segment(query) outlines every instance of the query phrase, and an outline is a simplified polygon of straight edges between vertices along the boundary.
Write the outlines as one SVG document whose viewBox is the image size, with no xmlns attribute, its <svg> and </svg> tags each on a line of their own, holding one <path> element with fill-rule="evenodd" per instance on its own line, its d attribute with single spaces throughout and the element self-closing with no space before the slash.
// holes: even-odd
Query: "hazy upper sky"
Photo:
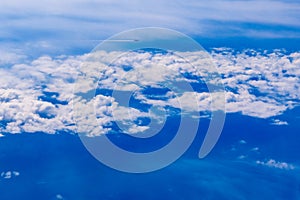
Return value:
<svg viewBox="0 0 300 200">
<path fill-rule="evenodd" d="M 270 1 L 272 0 L 249 0 L 245 1 L 237 0 L 218 0 L 208 1 L 190 0 L 192 1 L 166 0 L 162 1 L 158 0 L 149 1 L 127 0 L 111 1 L 113 0 L 57 0 L 6 0 L 0 2 L 0 40 L 29 40 L 36 39 L 40 40 L 55 39 L 74 39 L 78 40 L 93 39 L 104 39 L 112 34 L 131 28 L 150 26 L 157 26 L 179 30 L 185 33 L 202 37 L 215 37 L 242 36 L 270 38 L 292 38 L 299 37 L 300 23 L 300 3 L 296 0 L 292 1 L 282 0 Z"/>
<path fill-rule="evenodd" d="M 147 27 L 161 27 L 174 29 L 194 38 L 211 38 L 213 42 L 220 38 L 228 44 L 234 44 L 236 37 L 242 38 L 277 39 L 300 39 L 300 4 L 298 0 L 221 0 L 204 1 L 194 0 L 187 1 L 177 0 L 154 0 L 150 1 L 128 0 L 48 0 L 5 0 L 0 2 L 0 52 L 11 52 L 36 57 L 42 55 L 79 54 L 88 52 L 103 40 L 122 31 L 134 28 Z M 235 38 L 231 43 L 228 38 Z M 286 46 L 284 41 L 280 47 Z"/>
</svg>

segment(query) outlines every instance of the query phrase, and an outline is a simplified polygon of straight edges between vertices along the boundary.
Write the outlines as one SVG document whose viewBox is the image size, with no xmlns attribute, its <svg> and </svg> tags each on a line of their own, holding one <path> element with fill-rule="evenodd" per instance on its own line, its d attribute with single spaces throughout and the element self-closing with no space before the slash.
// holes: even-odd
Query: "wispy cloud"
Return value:
<svg viewBox="0 0 300 200">
<path fill-rule="evenodd" d="M 79 40 L 104 39 L 112 34 L 131 28 L 150 26 L 158 26 L 175 29 L 191 35 L 220 37 L 229 36 L 271 37 L 299 37 L 300 24 L 299 21 L 300 5 L 298 1 L 282 1 L 278 0 L 274 1 L 268 0 L 261 1 L 257 0 L 244 1 L 240 0 L 210 1 L 199 1 L 195 0 L 187 2 L 181 1 L 173 1 L 169 0 L 165 1 L 139 1 L 135 0 L 131 1 L 108 1 L 80 0 L 72 1 L 68 0 L 64 1 L 44 1 L 28 0 L 21 5 L 19 0 L 3 1 L 0 4 L 0 19 L 1 27 L 0 38 L 6 39 L 23 40 L 42 39 Z M 278 27 L 282 27 L 278 31 Z"/>
</svg>

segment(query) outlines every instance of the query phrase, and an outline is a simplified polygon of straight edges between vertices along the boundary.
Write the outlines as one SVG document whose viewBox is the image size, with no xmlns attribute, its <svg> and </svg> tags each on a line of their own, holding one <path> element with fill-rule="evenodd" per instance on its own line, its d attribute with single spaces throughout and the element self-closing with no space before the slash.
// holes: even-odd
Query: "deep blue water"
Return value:
<svg viewBox="0 0 300 200">
<path fill-rule="evenodd" d="M 205 159 L 199 160 L 197 156 L 208 122 L 207 118 L 201 120 L 199 133 L 191 147 L 178 161 L 163 169 L 155 172 L 143 174 L 130 174 L 116 171 L 105 166 L 92 157 L 83 146 L 78 136 L 66 133 L 51 135 L 41 133 L 31 134 L 10 135 L 0 138 L 0 172 L 13 171 L 18 171 L 21 175 L 13 176 L 9 179 L 0 178 L 0 200 L 29 199 L 64 199 L 75 200 L 126 199 L 136 200 L 145 199 L 186 199 L 190 200 L 209 199 L 287 199 L 295 200 L 300 199 L 300 180 L 299 159 L 300 155 L 299 138 L 300 123 L 299 125 L 300 107 L 287 112 L 278 118 L 289 121 L 289 126 L 278 126 L 270 125 L 270 119 L 260 119 L 243 116 L 239 114 L 228 114 L 221 138 L 212 152 Z M 295 166 L 295 170 L 288 170 L 258 165 L 254 162 L 258 160 L 265 161 L 269 159 L 290 163 Z M 255 147 L 259 147 L 259 152 L 250 151 Z M 245 159 L 236 159 L 241 155 L 246 155 Z M 159 139 L 164 141 L 164 136 Z M 246 143 L 240 143 L 242 139 Z"/>
</svg>

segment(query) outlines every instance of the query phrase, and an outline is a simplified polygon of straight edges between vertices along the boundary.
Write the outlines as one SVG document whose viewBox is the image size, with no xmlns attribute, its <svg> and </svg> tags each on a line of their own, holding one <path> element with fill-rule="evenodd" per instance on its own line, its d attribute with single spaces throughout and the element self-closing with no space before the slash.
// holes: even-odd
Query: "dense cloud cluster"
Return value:
<svg viewBox="0 0 300 200">
<path fill-rule="evenodd" d="M 213 52 L 213 56 L 223 76 L 223 81 L 227 89 L 227 104 L 226 106 L 227 112 L 241 112 L 246 115 L 265 118 L 275 116 L 281 114 L 288 108 L 292 108 L 299 103 L 300 95 L 300 81 L 299 77 L 300 73 L 300 52 L 288 53 L 284 52 L 284 50 L 274 50 L 273 52 L 249 50 L 241 52 L 235 52 L 231 49 L 217 49 Z"/>
<path fill-rule="evenodd" d="M 76 132 L 75 121 L 85 121 L 85 129 L 92 129 L 91 135 L 105 134 L 110 130 L 109 125 L 115 121 L 122 122 L 125 132 L 132 133 L 147 130 L 148 126 L 133 122 L 146 117 L 163 123 L 164 119 L 160 116 L 161 110 L 141 110 L 124 106 L 112 96 L 106 95 L 103 91 L 93 98 L 89 100 L 81 98 L 80 93 L 87 93 L 96 88 L 93 81 L 80 80 L 82 74 L 99 79 L 98 88 L 108 92 L 113 90 L 124 91 L 136 91 L 150 85 L 157 89 L 162 89 L 161 82 L 171 89 L 162 96 L 154 96 L 140 92 L 134 93 L 134 98 L 139 102 L 159 108 L 169 107 L 182 109 L 184 113 L 203 112 L 208 113 L 212 110 L 223 109 L 217 106 L 212 107 L 212 99 L 222 98 L 222 92 L 217 90 L 212 93 L 205 90 L 184 91 L 173 93 L 174 82 L 180 82 L 184 80 L 191 84 L 196 83 L 198 78 L 211 85 L 221 81 L 224 85 L 226 102 L 225 107 L 227 113 L 233 113 L 238 112 L 244 115 L 261 118 L 270 118 L 275 117 L 298 105 L 300 101 L 300 52 L 287 53 L 283 50 L 265 51 L 250 50 L 238 51 L 226 48 L 216 48 L 211 51 L 212 58 L 217 68 L 211 68 L 208 60 L 202 57 L 196 52 L 183 52 L 183 60 L 178 59 L 174 54 L 154 54 L 150 52 L 131 52 L 126 56 L 119 59 L 114 63 L 108 63 L 104 60 L 100 63 L 90 59 L 93 56 L 105 58 L 115 57 L 121 52 L 97 52 L 99 55 L 65 56 L 54 57 L 44 56 L 30 61 L 23 55 L 17 56 L 17 61 L 11 58 L 11 54 L 2 59 L 0 73 L 0 128 L 1 133 L 43 132 L 52 134 L 63 131 Z M 88 109 L 74 115 L 73 107 L 80 104 L 91 104 L 95 110 Z M 273 124 L 280 125 L 285 125 L 289 122 L 281 122 L 277 119 L 273 119 Z M 205 77 L 218 72 L 219 76 Z M 89 68 L 82 68 L 82 65 L 89 65 Z M 179 75 L 188 74 L 189 78 Z M 197 104 L 193 103 L 193 99 L 197 99 Z M 190 62 L 183 62 L 186 57 Z M 204 66 L 198 70 L 197 66 Z M 165 80 L 173 80 L 171 83 Z M 96 115 L 97 121 L 93 120 Z"/>
</svg>

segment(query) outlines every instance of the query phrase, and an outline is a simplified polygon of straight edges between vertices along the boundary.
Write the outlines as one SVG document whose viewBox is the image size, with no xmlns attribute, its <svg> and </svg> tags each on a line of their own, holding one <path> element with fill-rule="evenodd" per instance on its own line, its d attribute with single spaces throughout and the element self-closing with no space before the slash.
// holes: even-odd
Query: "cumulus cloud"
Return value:
<svg viewBox="0 0 300 200">
<path fill-rule="evenodd" d="M 68 61 L 64 62 L 60 59 L 53 60 L 49 57 L 41 57 L 27 64 L 16 64 L 9 68 L 0 70 L 0 75 L 5 78 L 0 79 L 1 84 L 0 89 L 0 97 L 1 103 L 0 112 L 1 119 L 4 123 L 4 126 L 0 126 L 1 132 L 15 133 L 28 132 L 37 132 L 54 133 L 68 128 L 68 124 L 72 124 L 71 103 L 73 87 L 71 83 L 74 77 L 75 67 L 69 65 L 77 63 L 79 64 L 79 60 L 72 62 L 72 57 L 68 57 Z M 54 92 L 52 97 L 45 95 L 48 92 Z M 51 98 L 56 100 L 56 103 L 50 101 Z M 67 105 L 63 105 L 62 101 Z"/>
<path fill-rule="evenodd" d="M 256 164 L 265 166 L 275 168 L 289 170 L 294 170 L 295 168 L 295 166 L 291 164 L 289 164 L 285 162 L 280 162 L 273 159 L 271 159 L 265 162 L 263 161 L 256 161 Z"/>
<path fill-rule="evenodd" d="M 20 172 L 16 171 L 5 171 L 7 172 L 2 172 L 1 175 L 2 178 L 5 179 L 10 179 L 14 177 L 16 177 L 20 175 Z"/>
<path fill-rule="evenodd" d="M 286 109 L 294 107 L 295 104 L 299 104 L 299 94 L 300 90 L 299 86 L 300 82 L 299 77 L 299 58 L 300 54 L 297 52 L 287 54 L 282 50 L 277 50 L 269 53 L 265 51 L 246 50 L 238 53 L 231 50 L 222 49 L 222 50 L 215 49 L 212 53 L 223 77 L 223 81 L 227 88 L 227 101 L 226 108 L 228 112 L 241 112 L 246 115 L 265 118 L 282 114 Z"/>
<path fill-rule="evenodd" d="M 164 115 L 175 114 L 178 107 L 185 113 L 202 112 L 208 113 L 215 110 L 224 109 L 220 106 L 223 93 L 216 89 L 210 93 L 203 82 L 211 86 L 221 81 L 225 87 L 226 113 L 238 113 L 254 117 L 264 118 L 275 117 L 299 104 L 300 96 L 300 52 L 287 53 L 283 50 L 275 50 L 271 52 L 251 50 L 237 51 L 226 48 L 212 49 L 211 55 L 217 68 L 210 68 L 210 59 L 205 57 L 199 52 L 180 52 L 191 64 L 171 53 L 129 52 L 129 54 L 120 58 L 120 52 L 97 52 L 93 54 L 77 56 L 65 56 L 55 57 L 43 56 L 32 61 L 12 65 L 11 67 L 0 69 L 0 75 L 5 78 L 0 79 L 0 127 L 1 133 L 42 132 L 53 134 L 61 131 L 76 132 L 75 122 L 80 124 L 81 130 L 90 130 L 88 135 L 93 136 L 107 133 L 112 130 L 113 122 L 122 123 L 125 133 L 136 133 L 146 131 L 150 126 L 143 124 L 139 124 L 140 118 L 148 118 L 162 124 L 165 119 L 160 117 L 163 111 Z M 124 99 L 131 97 L 137 103 L 147 107 L 156 106 L 156 111 L 149 109 L 143 110 L 137 107 L 128 107 Z M 185 88 L 183 82 L 195 85 L 193 90 Z M 273 123 L 279 125 L 286 124 L 275 119 Z M 120 59 L 110 64 L 111 59 L 116 57 Z M 90 94 L 97 86 L 97 95 Z M 74 114 L 74 108 L 84 108 Z M 167 107 L 174 110 L 162 111 Z M 152 92 L 147 92 L 149 85 Z M 113 90 L 120 93 L 112 94 Z M 217 72 L 221 76 L 214 76 Z M 85 98 L 86 94 L 91 98 Z"/>
<path fill-rule="evenodd" d="M 272 120 L 272 123 L 270 124 L 275 125 L 288 125 L 288 122 L 279 120 L 280 119 L 276 119 Z"/>
</svg>

